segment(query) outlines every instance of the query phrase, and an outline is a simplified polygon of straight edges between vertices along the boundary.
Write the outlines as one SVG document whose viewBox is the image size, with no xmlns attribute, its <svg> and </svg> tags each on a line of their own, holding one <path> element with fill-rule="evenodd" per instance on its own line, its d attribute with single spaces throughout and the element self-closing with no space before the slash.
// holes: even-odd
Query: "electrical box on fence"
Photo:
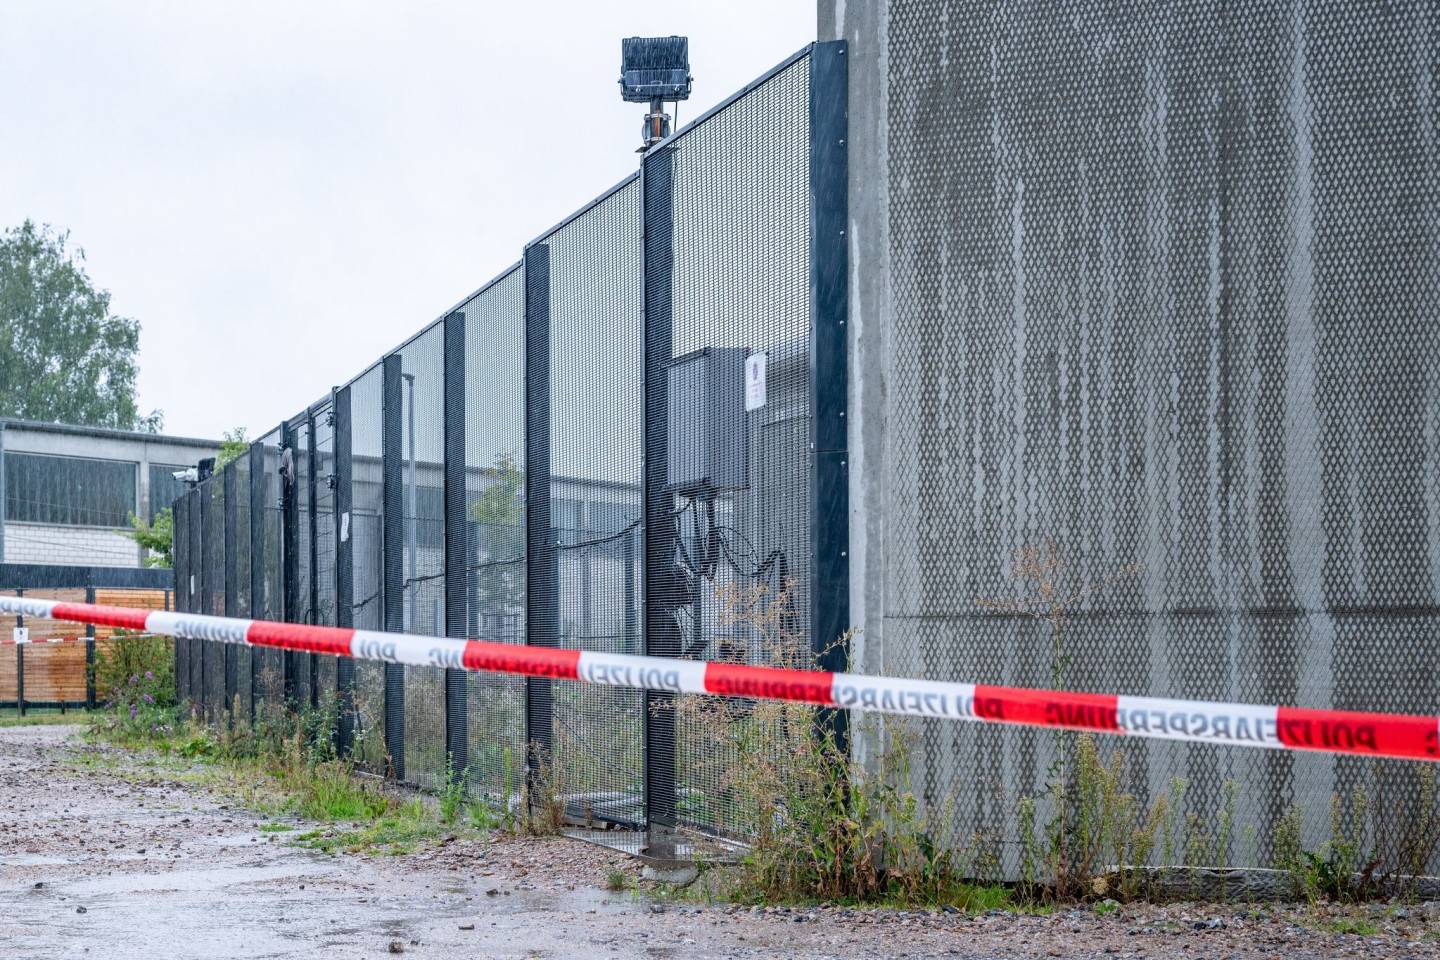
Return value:
<svg viewBox="0 0 1440 960">
<path fill-rule="evenodd" d="M 710 496 L 721 491 L 748 489 L 748 457 L 746 400 L 746 349 L 709 347 L 672 360 L 667 370 L 667 444 L 668 490 L 688 496 Z"/>
</svg>

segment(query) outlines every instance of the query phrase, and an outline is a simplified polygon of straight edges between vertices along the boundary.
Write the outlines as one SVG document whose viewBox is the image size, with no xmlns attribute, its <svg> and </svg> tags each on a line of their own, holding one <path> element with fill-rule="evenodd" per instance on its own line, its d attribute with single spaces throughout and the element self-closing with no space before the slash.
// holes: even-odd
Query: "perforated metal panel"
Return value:
<svg viewBox="0 0 1440 960">
<path fill-rule="evenodd" d="M 944 0 L 892 0 L 888 33 L 888 191 L 893 322 L 889 365 L 884 662 L 898 672 L 929 677 L 1191 698 L 1430 712 L 1440 686 L 1432 650 L 1440 588 L 1440 498 L 1434 481 L 1440 404 L 1440 299 L 1434 91 L 1437 15 L 1435 5 L 1320 2 L 1233 5 L 1003 4 L 981 7 Z M 1330 795 L 1382 789 L 1389 809 L 1414 801 L 1414 769 L 1397 764 L 1127 741 L 1129 784 L 1147 805 L 1177 777 L 1187 780 L 1187 811 L 1213 821 L 1228 778 L 1240 784 L 1238 822 L 1263 839 L 1291 801 L 1305 808 L 1307 847 L 1327 833 Z M 938 722 L 924 725 L 914 763 L 931 803 L 957 798 L 959 831 L 982 830 L 1014 858 L 1016 799 L 1043 792 L 1056 737 Z M 1063 560 L 1062 591 L 1080 592 L 1135 563 L 1144 568 L 1075 602 L 1061 632 L 1058 665 L 1048 624 L 976 604 L 1035 590 L 1009 576 L 1013 551 L 1050 540 Z M 1235 843 L 1235 863 L 1266 863 L 1265 841 Z"/>
</svg>

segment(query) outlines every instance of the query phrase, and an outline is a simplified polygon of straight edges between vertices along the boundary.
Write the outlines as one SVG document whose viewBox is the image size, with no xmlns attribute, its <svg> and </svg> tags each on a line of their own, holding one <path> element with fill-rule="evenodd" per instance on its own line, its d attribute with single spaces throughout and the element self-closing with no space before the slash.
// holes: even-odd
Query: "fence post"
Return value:
<svg viewBox="0 0 1440 960">
<path fill-rule="evenodd" d="M 643 300 L 644 332 L 643 420 L 644 440 L 643 497 L 645 515 L 644 584 L 644 652 L 650 656 L 679 657 L 682 651 L 676 610 L 688 601 L 685 584 L 674 563 L 676 530 L 672 496 L 668 491 L 668 366 L 673 357 L 672 312 L 674 147 L 666 147 L 648 153 L 642 162 L 641 185 L 643 228 Z M 672 693 L 646 690 L 643 714 L 646 812 L 649 856 L 662 859 L 673 856 L 676 823 L 676 774 L 675 699 Z"/>
<path fill-rule="evenodd" d="M 307 505 L 308 549 L 308 623 L 315 626 L 319 621 L 319 558 L 317 533 L 318 519 L 317 477 L 319 466 L 318 449 L 315 417 L 313 408 L 307 411 L 306 431 L 307 441 L 307 488 L 304 493 Z M 319 653 L 308 653 L 309 660 L 307 697 L 311 711 L 319 708 Z"/>
<path fill-rule="evenodd" d="M 525 294 L 524 319 L 525 364 L 526 498 L 526 645 L 558 646 L 558 558 L 551 515 L 550 313 L 549 245 L 538 243 L 524 250 Z M 526 738 L 527 772 L 533 788 L 543 765 L 553 758 L 552 682 L 547 678 L 531 678 L 526 681 Z"/>
<path fill-rule="evenodd" d="M 24 653 L 25 645 L 17 642 L 15 645 L 16 653 L 17 716 L 25 717 L 24 672 Z M 16 615 L 16 629 L 25 627 L 23 615 Z M 24 597 L 24 589 L 16 589 L 16 597 Z"/>
<path fill-rule="evenodd" d="M 87 624 L 85 649 L 86 657 L 86 710 L 93 710 L 95 706 L 96 687 L 95 680 L 95 661 L 96 649 L 94 624 Z M 94 585 L 86 587 L 86 603 L 94 605 L 96 597 Z"/>
<path fill-rule="evenodd" d="M 810 186 L 810 313 L 811 501 L 811 564 L 810 622 L 812 647 L 819 669 L 837 672 L 848 670 L 849 589 L 848 406 L 847 318 L 848 260 L 845 232 L 848 218 L 848 134 L 847 111 L 848 83 L 846 41 L 817 42 L 811 51 L 809 180 Z M 847 711 L 822 709 L 818 714 L 822 730 L 833 734 L 836 747 L 843 754 L 848 751 Z"/>
<path fill-rule="evenodd" d="M 444 527 L 445 615 L 447 637 L 465 638 L 468 621 L 467 589 L 467 533 L 468 521 L 466 487 L 465 313 L 456 310 L 444 318 L 444 365 L 443 382 L 444 404 Z M 448 768 L 457 779 L 463 778 L 468 762 L 468 677 L 463 669 L 453 666 L 445 669 L 447 750 L 450 758 Z"/>
<path fill-rule="evenodd" d="M 404 522 L 402 467 L 403 417 L 402 356 L 394 354 L 384 357 L 382 368 L 382 435 L 383 593 L 385 631 L 402 632 L 404 627 L 404 588 L 403 575 Z M 398 781 L 405 780 L 404 665 L 385 663 L 385 736 L 392 776 Z"/>
<path fill-rule="evenodd" d="M 283 582 L 282 601 L 284 622 L 296 622 L 300 603 L 298 580 L 298 505 L 295 488 L 295 471 L 294 432 L 288 421 L 281 426 L 282 502 L 282 572 Z M 283 699 L 287 709 L 296 709 L 298 705 L 295 687 L 296 675 L 295 658 L 299 655 L 290 649 L 283 652 Z"/>
<path fill-rule="evenodd" d="M 335 525 L 336 560 L 335 565 L 335 624 L 340 627 L 353 627 L 353 552 L 352 525 L 353 494 L 351 406 L 351 391 L 348 385 L 332 391 L 332 410 L 334 414 L 333 449 L 335 479 L 333 520 Z M 336 748 L 339 756 L 348 756 L 353 749 L 355 720 L 355 665 L 352 657 L 338 656 L 336 662 L 336 682 L 339 701 Z"/>
<path fill-rule="evenodd" d="M 250 461 L 249 483 L 250 523 L 250 569 L 248 573 L 250 580 L 251 616 L 258 619 L 274 619 L 274 613 L 262 600 L 265 595 L 265 571 L 266 525 L 264 521 L 267 508 L 265 501 L 266 481 L 263 441 L 252 443 L 247 455 Z M 261 651 L 252 648 L 250 662 L 250 714 L 253 726 L 258 702 L 263 660 Z"/>
<path fill-rule="evenodd" d="M 203 571 L 202 536 L 201 489 L 197 486 L 190 489 L 186 495 L 191 501 L 188 507 L 189 578 L 187 584 L 189 591 L 187 612 L 201 612 L 196 586 L 202 582 L 197 572 Z M 192 639 L 189 644 L 189 672 L 188 679 L 191 709 L 193 713 L 197 704 L 203 711 L 203 656 L 204 640 Z"/>
<path fill-rule="evenodd" d="M 233 617 L 239 614 L 237 599 L 239 576 L 237 552 L 238 502 L 238 475 L 232 463 L 225 466 L 222 476 L 224 499 L 223 525 L 224 603 L 224 615 Z M 234 723 L 233 709 L 238 690 L 238 648 L 233 644 L 223 644 L 225 672 L 225 698 L 224 711 L 232 727 Z"/>
</svg>

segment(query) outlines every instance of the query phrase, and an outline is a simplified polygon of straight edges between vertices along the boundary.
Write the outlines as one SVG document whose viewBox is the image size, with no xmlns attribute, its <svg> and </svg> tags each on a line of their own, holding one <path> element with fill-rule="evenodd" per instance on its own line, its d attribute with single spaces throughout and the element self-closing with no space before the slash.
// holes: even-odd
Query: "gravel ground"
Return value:
<svg viewBox="0 0 1440 960">
<path fill-rule="evenodd" d="M 1106 916 L 1079 909 L 1040 916 L 995 913 L 974 917 L 947 913 L 683 905 L 605 890 L 607 874 L 617 868 L 639 876 L 637 863 L 602 848 L 569 839 L 452 840 L 406 856 L 331 855 L 287 845 L 284 836 L 259 831 L 265 820 L 201 788 L 166 780 L 115 750 L 80 743 L 74 726 L 0 727 L 0 958 L 382 958 L 400 953 L 423 958 L 888 957 L 1133 957 L 1240 958 L 1403 957 L 1440 955 L 1440 903 L 1389 910 L 1358 906 L 1332 918 L 1281 905 L 1255 909 L 1213 905 L 1127 906 Z M 1374 935 L 1338 934 L 1324 928 L 1345 917 L 1364 919 L 1379 931 Z"/>
</svg>

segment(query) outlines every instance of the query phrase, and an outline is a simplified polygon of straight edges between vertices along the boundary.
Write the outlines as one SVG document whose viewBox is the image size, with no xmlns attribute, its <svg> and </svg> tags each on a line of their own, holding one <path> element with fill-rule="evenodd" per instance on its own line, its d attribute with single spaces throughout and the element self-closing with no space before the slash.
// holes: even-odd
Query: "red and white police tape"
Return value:
<svg viewBox="0 0 1440 960">
<path fill-rule="evenodd" d="M 1093 731 L 1164 739 L 1440 761 L 1440 717 L 1267 706 L 1058 691 L 772 668 L 467 640 L 0 596 L 0 614 L 61 620 L 131 629 L 151 634 L 346 656 L 377 661 L 523 675 L 641 689 L 792 701 L 871 712 Z"/>
</svg>

